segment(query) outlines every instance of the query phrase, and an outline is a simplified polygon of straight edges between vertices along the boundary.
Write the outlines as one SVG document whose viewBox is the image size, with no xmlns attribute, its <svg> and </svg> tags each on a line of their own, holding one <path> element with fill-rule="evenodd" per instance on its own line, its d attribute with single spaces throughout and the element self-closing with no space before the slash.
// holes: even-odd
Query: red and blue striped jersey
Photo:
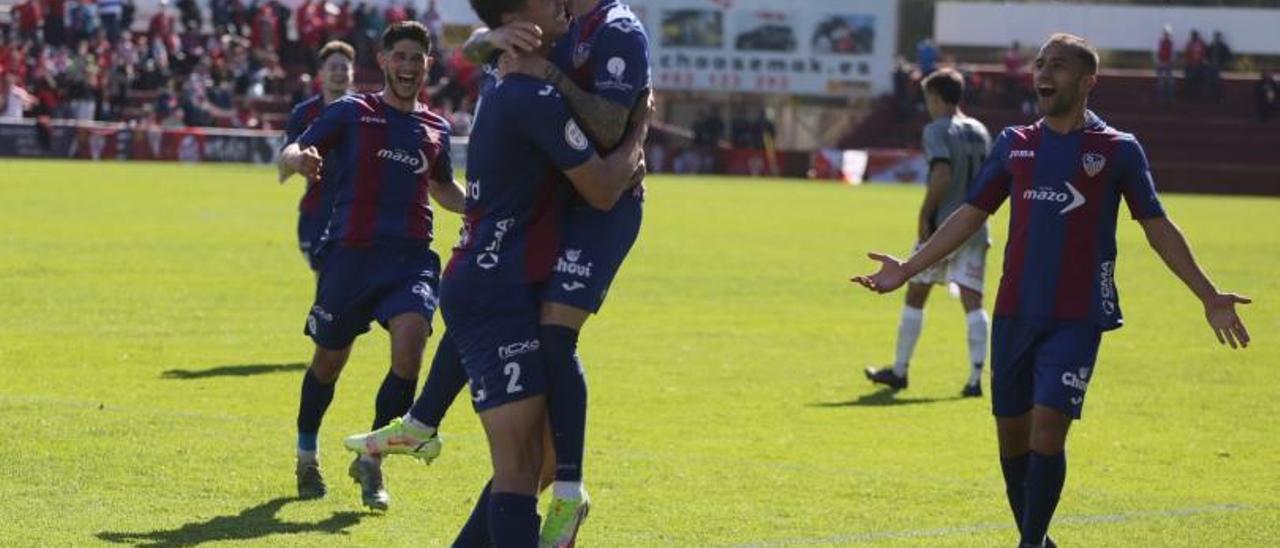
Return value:
<svg viewBox="0 0 1280 548">
<path fill-rule="evenodd" d="M 994 314 L 1036 322 L 1091 321 L 1103 329 L 1115 329 L 1123 323 L 1114 276 L 1117 252 L 1115 237 L 1119 204 L 1122 197 L 1134 219 L 1157 218 L 1165 214 L 1156 193 L 1145 154 L 1134 136 L 1109 127 L 1092 112 L 1086 112 L 1086 126 L 1065 135 L 1056 133 L 1042 123 L 1004 129 L 996 139 L 991 153 L 971 186 L 966 203 L 993 214 L 1007 198 L 1012 201 L 1003 272 Z"/>
<path fill-rule="evenodd" d="M 484 95 L 473 126 L 468 146 L 466 207 L 461 236 L 445 274 L 446 278 L 484 284 L 526 284 L 544 281 L 549 275 L 560 246 L 563 211 L 569 186 L 561 173 L 582 165 L 595 155 L 595 150 L 573 118 L 563 98 L 549 82 L 513 73 L 499 82 Z"/>
<path fill-rule="evenodd" d="M 449 123 L 420 104 L 411 114 L 387 105 L 380 92 L 349 95 L 328 105 L 297 141 L 304 148 L 315 146 L 321 151 L 326 169 L 335 187 L 335 200 L 324 242 L 347 246 L 366 246 L 374 244 L 417 242 L 427 245 L 433 239 L 433 214 L 428 195 L 430 181 L 452 182 Z"/>
<path fill-rule="evenodd" d="M 314 218 L 326 217 L 331 213 L 334 194 L 333 190 L 334 184 L 326 184 L 328 166 L 324 166 L 320 180 L 307 180 L 305 190 L 299 204 L 299 210 L 302 216 Z M 314 120 L 319 117 L 324 108 L 323 95 L 317 94 L 295 105 L 290 114 L 285 130 L 285 145 L 294 144 Z"/>
</svg>

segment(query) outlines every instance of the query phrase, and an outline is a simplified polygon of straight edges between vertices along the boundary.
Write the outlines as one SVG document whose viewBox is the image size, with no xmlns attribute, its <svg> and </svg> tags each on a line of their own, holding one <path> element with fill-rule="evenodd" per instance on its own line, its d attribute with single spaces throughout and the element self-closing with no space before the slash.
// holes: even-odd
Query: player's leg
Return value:
<svg viewBox="0 0 1280 548">
<path fill-rule="evenodd" d="M 489 442 L 494 473 L 488 506 L 488 514 L 490 538 L 496 546 L 533 546 L 537 543 L 540 521 L 536 508 L 539 479 L 542 463 L 546 405 L 545 396 L 538 395 L 508 403 L 481 412 L 480 417 Z"/>
<path fill-rule="evenodd" d="M 1007 499 L 1015 522 L 1021 530 L 1021 522 L 1025 514 L 1026 482 L 1030 448 L 1031 414 L 1034 398 L 1033 362 L 1037 331 L 1026 324 L 1004 317 L 996 317 L 992 331 L 992 371 L 991 376 L 992 408 L 996 421 L 1000 461 Z"/>
<path fill-rule="evenodd" d="M 1023 545 L 1039 546 L 1043 543 L 1065 483 L 1066 467 L 1065 445 L 1071 421 L 1080 418 L 1086 391 L 1092 375 L 1102 332 L 1092 324 L 1081 323 L 1058 326 L 1047 332 L 1035 351 L 1034 380 L 1034 407 L 1031 418 L 1030 447 L 1026 483 L 1026 504 L 1021 527 Z"/>
<path fill-rule="evenodd" d="M 924 315 L 924 308 L 933 284 L 925 273 L 908 284 L 904 305 L 900 318 L 897 335 L 895 357 L 892 367 L 865 369 L 865 376 L 874 383 L 882 384 L 896 390 L 907 388 L 909 364 L 922 330 Z"/>
<path fill-rule="evenodd" d="M 305 499 L 323 497 L 327 491 L 319 466 L 318 443 L 318 433 L 323 417 L 333 398 L 336 381 L 350 354 L 351 346 L 338 350 L 330 350 L 317 346 L 310 366 L 304 374 L 302 383 L 297 421 L 297 462 L 296 471 L 298 496 Z"/>
<path fill-rule="evenodd" d="M 444 445 L 437 432 L 445 414 L 459 392 L 465 387 L 467 380 L 456 345 L 447 330 L 441 336 L 422 392 L 413 403 L 408 412 L 398 419 L 394 419 L 381 428 L 348 436 L 343 442 L 349 450 L 362 455 L 389 455 L 402 454 L 412 456 L 429 465 L 439 455 Z"/>
<path fill-rule="evenodd" d="M 961 303 L 965 313 L 968 349 L 970 364 L 970 373 L 965 385 L 962 390 L 962 395 L 968 397 L 982 397 L 981 381 L 988 345 L 989 318 L 982 306 L 983 294 L 980 292 L 960 284 L 960 291 Z"/>
</svg>

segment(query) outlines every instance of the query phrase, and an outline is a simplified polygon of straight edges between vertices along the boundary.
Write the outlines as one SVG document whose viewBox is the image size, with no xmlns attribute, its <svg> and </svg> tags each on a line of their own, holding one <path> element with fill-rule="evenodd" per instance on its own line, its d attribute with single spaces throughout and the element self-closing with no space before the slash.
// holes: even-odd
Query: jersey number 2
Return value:
<svg viewBox="0 0 1280 548">
<path fill-rule="evenodd" d="M 519 384 L 520 372 L 520 365 L 516 362 L 509 362 L 504 367 L 504 374 L 510 378 L 507 387 L 507 394 L 513 394 L 522 391 L 523 387 Z"/>
</svg>

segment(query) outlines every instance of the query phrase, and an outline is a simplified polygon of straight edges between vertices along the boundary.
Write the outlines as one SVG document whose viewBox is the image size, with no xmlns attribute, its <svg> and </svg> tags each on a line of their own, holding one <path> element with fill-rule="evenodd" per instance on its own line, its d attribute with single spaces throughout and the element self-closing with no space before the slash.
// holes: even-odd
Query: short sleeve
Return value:
<svg viewBox="0 0 1280 548">
<path fill-rule="evenodd" d="M 930 166 L 936 161 L 951 162 L 951 154 L 947 142 L 947 126 L 940 124 L 930 123 L 923 129 L 922 142 L 926 161 Z"/>
<path fill-rule="evenodd" d="M 438 182 L 451 182 L 453 179 L 453 169 L 451 157 L 451 129 L 447 127 L 440 133 L 441 147 L 431 172 L 430 174 L 431 180 Z"/>
<path fill-rule="evenodd" d="M 530 88 L 529 96 L 524 102 L 526 106 L 521 111 L 525 114 L 518 117 L 521 123 L 521 129 L 527 138 L 548 155 L 557 169 L 565 171 L 581 166 L 597 154 L 595 149 L 572 116 L 563 98 L 549 83 L 543 88 L 536 90 Z"/>
<path fill-rule="evenodd" d="M 1166 216 L 1156 192 L 1148 161 L 1140 144 L 1135 140 L 1125 140 L 1120 143 L 1117 151 L 1120 165 L 1118 186 L 1133 219 L 1140 220 Z"/>
<path fill-rule="evenodd" d="M 1012 178 L 1007 165 L 1014 131 L 1007 127 L 997 137 L 987 158 L 970 184 L 966 202 L 970 205 L 985 211 L 989 214 L 994 214 L 1008 197 L 1011 190 Z"/>
<path fill-rule="evenodd" d="M 643 29 L 628 16 L 609 23 L 600 30 L 592 56 L 596 60 L 592 77 L 595 94 L 628 109 L 633 107 L 642 90 L 650 85 L 649 47 Z"/>
<path fill-rule="evenodd" d="M 322 154 L 332 147 L 337 142 L 341 140 L 352 118 L 351 113 L 354 112 L 350 97 L 331 103 L 325 107 L 321 113 L 302 133 L 297 140 L 300 147 L 305 149 L 314 146 L 321 149 Z"/>
</svg>

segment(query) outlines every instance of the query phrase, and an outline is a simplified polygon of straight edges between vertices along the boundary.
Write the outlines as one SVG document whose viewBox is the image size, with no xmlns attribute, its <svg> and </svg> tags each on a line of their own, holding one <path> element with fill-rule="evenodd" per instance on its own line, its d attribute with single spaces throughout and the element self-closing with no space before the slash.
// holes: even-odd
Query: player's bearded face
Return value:
<svg viewBox="0 0 1280 548">
<path fill-rule="evenodd" d="M 1042 49 L 1035 62 L 1035 85 L 1038 106 L 1042 115 L 1051 117 L 1065 115 L 1081 104 L 1088 93 L 1090 77 L 1086 73 L 1079 60 L 1072 57 L 1069 51 L 1055 45 L 1049 45 Z"/>
<path fill-rule="evenodd" d="M 430 61 L 426 50 L 418 42 L 411 40 L 401 40 L 393 45 L 392 50 L 379 52 L 379 62 L 384 73 L 385 89 L 399 99 L 403 101 L 410 101 L 416 98 L 425 81 Z"/>
</svg>

